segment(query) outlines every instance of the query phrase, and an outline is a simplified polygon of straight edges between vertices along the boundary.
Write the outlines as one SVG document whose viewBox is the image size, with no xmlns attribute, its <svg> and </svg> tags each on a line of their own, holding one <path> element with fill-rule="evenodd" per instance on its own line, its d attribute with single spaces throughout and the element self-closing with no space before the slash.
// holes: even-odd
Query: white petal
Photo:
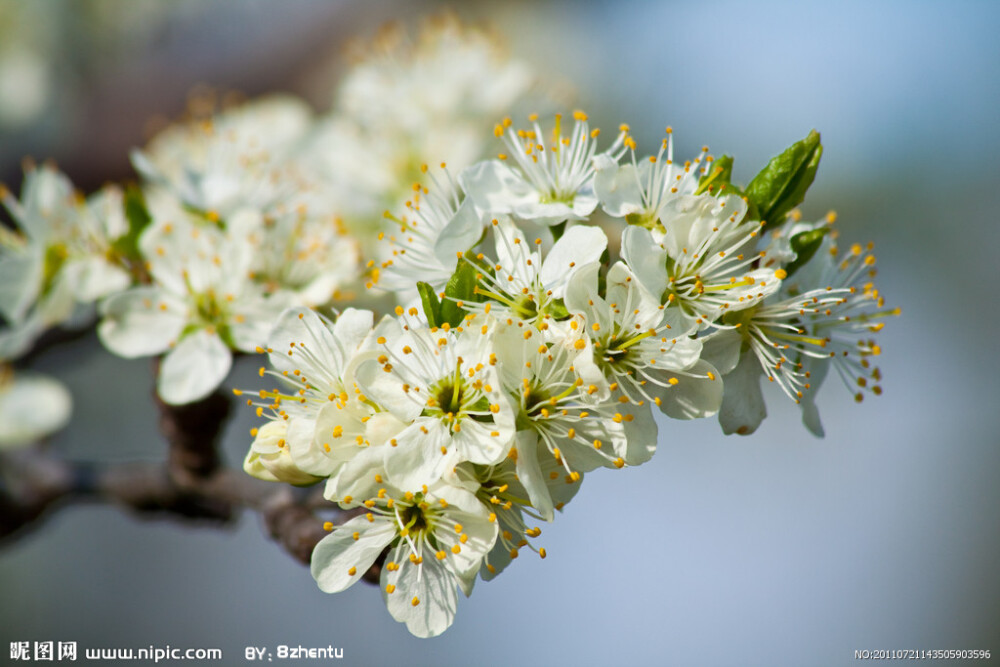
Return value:
<svg viewBox="0 0 1000 667">
<path fill-rule="evenodd" d="M 161 364 L 157 385 L 160 397 L 168 404 L 185 404 L 205 398 L 221 384 L 227 376 L 232 364 L 232 356 L 230 351 L 217 335 L 204 330 L 199 330 L 184 336 L 173 350 L 166 355 Z"/>
<path fill-rule="evenodd" d="M 454 270 L 459 252 L 463 254 L 470 249 L 479 240 L 483 232 L 483 226 L 480 218 L 471 199 L 467 197 L 459 207 L 455 214 L 440 232 L 438 240 L 434 248 L 435 255 L 444 267 Z"/>
<path fill-rule="evenodd" d="M 804 370 L 810 378 L 811 388 L 805 392 L 800 404 L 803 423 L 812 434 L 820 439 L 826 436 L 815 401 L 817 392 L 825 378 L 830 367 L 829 359 L 825 358 L 819 359 L 807 358 L 804 363 Z"/>
<path fill-rule="evenodd" d="M 147 356 L 164 352 L 178 338 L 187 321 L 186 304 L 158 287 L 139 287 L 110 297 L 101 304 L 100 311 L 103 318 L 98 327 L 98 334 L 103 344 L 113 353 L 126 358 Z"/>
<path fill-rule="evenodd" d="M 338 347 L 326 324 L 311 308 L 295 307 L 282 312 L 274 324 L 267 341 L 272 350 L 269 359 L 273 367 L 279 371 L 289 371 L 300 370 L 308 376 L 313 376 L 314 365 L 321 366 L 333 376 L 339 376 L 344 362 Z"/>
<path fill-rule="evenodd" d="M 525 198 L 513 207 L 512 214 L 520 220 L 533 222 L 538 225 L 554 225 L 569 220 L 578 220 L 585 219 L 596 207 L 597 201 L 596 197 L 577 196 L 571 204 L 560 202 L 542 202 L 538 194 L 534 193 L 532 197 Z"/>
<path fill-rule="evenodd" d="M 403 384 L 394 373 L 386 373 L 376 359 L 369 359 L 360 364 L 356 371 L 356 381 L 362 390 L 363 394 L 380 406 L 390 411 L 399 419 L 404 422 L 411 422 L 419 416 L 423 409 L 423 403 L 413 398 L 409 392 L 404 391 Z"/>
<path fill-rule="evenodd" d="M 505 458 L 509 450 L 514 431 L 512 418 L 507 420 L 497 420 L 493 423 L 481 423 L 470 418 L 466 418 L 461 421 L 461 431 L 451 434 L 450 441 L 447 445 L 449 449 L 456 448 L 462 460 L 484 465 L 491 465 L 499 463 Z M 505 404 L 501 399 L 500 405 L 504 408 Z M 495 437 L 490 433 L 498 433 Z"/>
<path fill-rule="evenodd" d="M 599 261 L 607 246 L 607 238 L 603 230 L 596 226 L 578 225 L 568 229 L 547 254 L 539 275 L 542 284 L 553 289 L 553 297 L 560 298 L 565 289 L 564 284 L 568 275 L 574 267 Z"/>
<path fill-rule="evenodd" d="M 0 314 L 10 322 L 17 322 L 22 319 L 27 311 L 37 298 L 41 286 L 43 265 L 42 258 L 36 247 L 30 247 L 24 252 L 16 252 L 6 255 L 0 255 Z"/>
<path fill-rule="evenodd" d="M 718 372 L 710 363 L 701 360 L 682 373 L 664 373 L 661 377 L 675 377 L 679 383 L 658 393 L 661 399 L 660 410 L 674 419 L 692 419 L 710 416 L 719 411 L 723 401 L 724 391 L 728 393 L 728 377 L 725 386 Z M 697 375 L 691 378 L 688 373 Z"/>
<path fill-rule="evenodd" d="M 479 162 L 464 170 L 459 176 L 459 182 L 467 196 L 486 217 L 510 213 L 516 205 L 531 199 L 531 190 L 523 180 L 504 164 L 495 160 Z"/>
<path fill-rule="evenodd" d="M 603 208 L 608 215 L 619 218 L 642 210 L 642 194 L 637 173 L 635 168 L 632 164 L 619 165 L 617 161 L 606 155 L 594 156 L 593 163 L 595 169 L 594 188 Z"/>
<path fill-rule="evenodd" d="M 747 436 L 755 431 L 766 416 L 766 408 L 760 386 L 762 374 L 760 363 L 752 352 L 748 350 L 741 357 L 740 361 L 732 372 L 725 376 L 725 388 L 723 400 L 719 415 L 719 421 L 724 433 L 729 434 L 736 433 Z"/>
<path fill-rule="evenodd" d="M 45 330 L 45 323 L 33 312 L 26 320 L 10 328 L 0 328 L 0 361 L 16 359 L 29 350 L 36 340 Z"/>
<path fill-rule="evenodd" d="M 346 349 L 357 349 L 372 330 L 374 318 L 372 311 L 352 308 L 346 308 L 339 316 L 334 325 L 334 335 Z"/>
<path fill-rule="evenodd" d="M 0 448 L 30 444 L 60 429 L 68 423 L 72 408 L 72 400 L 70 394 L 62 384 L 53 379 L 37 375 L 18 375 L 7 386 L 0 386 Z"/>
<path fill-rule="evenodd" d="M 742 343 L 742 337 L 737 331 L 722 329 L 700 339 L 703 343 L 702 358 L 713 365 L 723 375 L 730 373 L 735 367 L 739 360 Z"/>
<path fill-rule="evenodd" d="M 118 266 L 111 264 L 102 257 L 93 256 L 74 261 L 68 262 L 63 269 L 72 284 L 76 300 L 83 303 L 89 303 L 94 302 L 101 298 L 127 289 L 131 284 L 131 278 L 125 270 Z"/>
<path fill-rule="evenodd" d="M 327 499 L 341 503 L 345 506 L 359 506 L 365 499 L 373 497 L 384 484 L 376 481 L 376 475 L 386 476 L 383 459 L 384 455 L 384 447 L 359 448 L 355 456 L 337 470 L 335 474 L 329 478 L 324 494 Z M 349 497 L 353 500 L 349 503 L 344 503 L 343 499 Z"/>
<path fill-rule="evenodd" d="M 554 505 L 547 486 L 547 479 L 543 474 L 539 463 L 537 434 L 532 431 L 518 431 L 516 439 L 517 455 L 516 469 L 518 479 L 528 492 L 531 503 L 534 508 L 543 519 L 550 521 L 554 518 Z"/>
<path fill-rule="evenodd" d="M 282 311 L 294 302 L 292 293 L 283 291 L 266 297 L 259 295 L 245 296 L 236 303 L 229 317 L 228 325 L 231 343 L 235 349 L 245 352 L 254 352 L 257 348 L 266 346 L 274 322 Z"/>
<path fill-rule="evenodd" d="M 435 559 L 425 558 L 423 564 L 418 566 L 405 561 L 399 570 L 390 573 L 384 567 L 382 578 L 382 594 L 389 612 L 398 622 L 405 622 L 409 631 L 417 637 L 426 638 L 440 635 L 452 624 L 457 610 L 458 597 L 455 578 L 446 567 Z M 385 591 L 388 584 L 395 584 L 396 590 L 390 594 Z M 413 605 L 415 598 L 418 603 Z"/>
<path fill-rule="evenodd" d="M 565 304 L 569 312 L 583 315 L 586 319 L 588 325 L 599 324 L 602 331 L 609 331 L 612 325 L 611 316 L 611 310 L 599 295 L 598 290 L 598 279 L 601 266 L 599 262 L 591 262 L 574 268 L 564 290 Z"/>
<path fill-rule="evenodd" d="M 620 304 L 631 303 L 633 311 L 628 317 L 640 325 L 644 328 L 658 328 L 663 318 L 663 312 L 660 307 L 659 295 L 654 295 L 644 288 L 627 265 L 620 261 L 614 264 L 607 272 L 607 302 Z M 671 330 L 671 337 L 679 337 L 686 332 Z"/>
<path fill-rule="evenodd" d="M 657 427 L 650 409 L 648 405 L 631 405 L 630 410 L 633 419 L 624 423 L 624 427 L 626 438 L 626 450 L 623 457 L 628 465 L 638 465 L 649 461 L 655 452 L 657 444 Z"/>
<path fill-rule="evenodd" d="M 384 548 L 389 545 L 396 534 L 396 528 L 391 521 L 379 518 L 370 523 L 364 516 L 354 518 L 337 528 L 317 544 L 312 553 L 310 571 L 320 589 L 328 593 L 336 593 L 344 590 L 360 579 L 377 558 Z"/>
<path fill-rule="evenodd" d="M 655 297 L 659 297 L 666 288 L 668 281 L 666 266 L 667 253 L 660 245 L 655 242 L 649 230 L 634 226 L 628 226 L 622 234 L 622 258 L 634 274 L 636 279 L 645 290 Z"/>
<path fill-rule="evenodd" d="M 386 448 L 385 459 L 386 472 L 391 483 L 402 490 L 417 491 L 425 484 L 431 484 L 437 481 L 458 462 L 458 451 L 452 447 L 447 448 L 444 454 L 440 449 L 450 444 L 446 427 L 437 419 L 422 418 L 402 431 L 396 437 L 397 445 Z"/>
<path fill-rule="evenodd" d="M 287 422 L 288 426 L 286 436 L 287 450 L 296 467 L 314 476 L 325 477 L 333 473 L 339 462 L 326 456 L 322 447 L 318 440 L 318 436 L 323 416 L 323 409 L 315 420 L 305 416 L 293 416 Z M 329 404 L 323 408 L 333 406 Z"/>
</svg>

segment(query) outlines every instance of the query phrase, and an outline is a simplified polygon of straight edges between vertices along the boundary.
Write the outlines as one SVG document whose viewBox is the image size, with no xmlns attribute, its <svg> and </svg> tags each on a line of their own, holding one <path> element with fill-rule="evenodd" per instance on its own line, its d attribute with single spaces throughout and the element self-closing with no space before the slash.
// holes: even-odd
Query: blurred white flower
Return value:
<svg viewBox="0 0 1000 667">
<path fill-rule="evenodd" d="M 39 53 L 22 45 L 15 44 L 11 47 L 0 49 L 0 127 L 20 127 L 28 124 L 41 114 L 53 93 L 54 79 L 49 62 Z"/>
<path fill-rule="evenodd" d="M 98 333 L 105 346 L 114 353 L 127 358 L 155 355 L 167 352 L 159 369 L 158 392 L 166 403 L 181 404 L 199 400 L 214 391 L 228 374 L 232 360 L 231 350 L 253 351 L 265 341 L 273 321 L 293 301 L 289 292 L 266 295 L 260 286 L 250 280 L 251 246 L 244 237 L 229 236 L 213 226 L 196 225 L 184 218 L 174 222 L 153 225 L 142 234 L 140 245 L 154 283 L 111 296 L 101 304 Z"/>
<path fill-rule="evenodd" d="M 132 162 L 136 169 L 150 184 L 167 189 L 186 206 L 214 220 L 226 220 L 239 210 L 248 208 L 263 214 L 270 213 L 310 186 L 302 171 L 293 160 L 301 141 L 311 126 L 311 112 L 304 102 L 288 96 L 272 96 L 226 110 L 212 116 L 169 127 L 152 140 L 146 149 L 132 151 Z"/>
<path fill-rule="evenodd" d="M 74 190 L 70 181 L 51 165 L 27 168 L 21 195 L 19 199 L 6 190 L 0 190 L 0 197 L 16 225 L 15 233 L 0 229 L 0 313 L 12 329 L 4 334 L 6 340 L 18 339 L 18 343 L 6 350 L 8 358 L 18 355 L 46 328 L 62 324 L 74 325 L 90 319 L 94 301 L 125 289 L 131 284 L 132 279 L 113 243 L 128 231 L 120 189 L 109 185 L 86 200 Z"/>
<path fill-rule="evenodd" d="M 29 445 L 61 429 L 68 423 L 72 409 L 72 399 L 65 387 L 56 380 L 39 374 L 14 372 L 11 368 L 0 363 L 0 449 Z"/>
<path fill-rule="evenodd" d="M 373 247 L 375 236 L 386 228 L 381 215 L 405 200 L 412 185 L 422 180 L 423 165 L 445 163 L 457 173 L 488 153 L 488 130 L 494 119 L 516 107 L 545 105 L 546 96 L 533 92 L 535 77 L 526 64 L 510 57 L 492 35 L 464 24 L 449 14 L 428 20 L 415 38 L 397 26 L 387 28 L 369 43 L 362 44 L 354 64 L 341 82 L 331 114 L 321 120 L 307 143 L 305 158 L 311 171 L 325 182 L 349 230 L 368 248 Z"/>
</svg>

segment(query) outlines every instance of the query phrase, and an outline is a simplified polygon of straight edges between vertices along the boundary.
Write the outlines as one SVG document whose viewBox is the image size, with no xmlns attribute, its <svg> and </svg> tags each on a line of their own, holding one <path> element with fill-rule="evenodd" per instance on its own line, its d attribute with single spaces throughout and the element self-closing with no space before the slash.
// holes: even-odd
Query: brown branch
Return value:
<svg viewBox="0 0 1000 667">
<path fill-rule="evenodd" d="M 41 524 L 44 516 L 62 506 L 84 502 L 119 505 L 143 517 L 169 515 L 219 524 L 232 522 L 235 508 L 246 508 L 260 513 L 271 536 L 299 561 L 308 564 L 315 544 L 324 536 L 323 521 L 309 506 L 316 504 L 308 498 L 298 498 L 289 487 L 257 480 L 238 470 L 219 469 L 209 476 L 188 479 L 182 486 L 175 481 L 169 464 L 145 463 L 122 463 L 97 466 L 63 461 L 36 448 L 6 455 L 0 462 L 7 481 L 0 488 L 0 540 L 10 540 Z M 330 509 L 340 512 L 331 503 Z"/>
<path fill-rule="evenodd" d="M 298 561 L 308 565 L 315 545 L 325 536 L 324 521 L 316 512 L 327 510 L 336 514 L 337 521 L 347 520 L 359 511 L 343 511 L 324 499 L 321 493 L 295 492 L 291 486 L 257 480 L 239 470 L 222 468 L 217 442 L 230 411 L 230 400 L 218 391 L 200 402 L 180 406 L 168 405 L 156 396 L 161 430 L 168 443 L 168 459 L 160 463 L 85 464 L 65 461 L 38 447 L 0 455 L 0 543 L 10 541 L 41 525 L 46 516 L 59 508 L 76 503 L 98 503 L 118 505 L 142 517 L 167 516 L 217 524 L 231 523 L 240 508 L 259 512 L 271 537 Z M 377 583 L 384 556 L 365 575 L 365 580 Z"/>
<path fill-rule="evenodd" d="M 183 485 L 194 484 L 199 479 L 212 475 L 220 467 L 221 461 L 217 445 L 220 435 L 230 413 L 231 405 L 229 398 L 218 391 L 199 401 L 182 405 L 171 405 L 164 402 L 154 390 L 154 400 L 160 416 L 159 427 L 169 445 L 168 466 L 174 480 Z M 154 376 L 158 375 L 158 359 L 154 364 Z"/>
</svg>

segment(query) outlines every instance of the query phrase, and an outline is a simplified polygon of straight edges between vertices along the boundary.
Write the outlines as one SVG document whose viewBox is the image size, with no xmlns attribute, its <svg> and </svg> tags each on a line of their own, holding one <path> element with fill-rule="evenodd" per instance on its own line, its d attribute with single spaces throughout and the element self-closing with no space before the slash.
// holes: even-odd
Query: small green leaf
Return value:
<svg viewBox="0 0 1000 667">
<path fill-rule="evenodd" d="M 473 264 L 464 260 L 460 260 L 455 272 L 447 284 L 445 290 L 445 298 L 440 305 L 440 314 L 442 322 L 447 322 L 453 327 L 460 325 L 466 312 L 458 303 L 474 302 L 477 298 L 476 289 L 479 271 Z"/>
<path fill-rule="evenodd" d="M 699 179 L 699 185 L 695 193 L 696 195 L 705 193 L 707 191 L 714 193 L 720 192 L 726 186 L 731 184 L 733 161 L 733 157 L 724 155 L 712 162 L 710 171 Z"/>
<path fill-rule="evenodd" d="M 822 227 L 814 230 L 802 232 L 793 236 L 790 240 L 791 249 L 796 253 L 796 259 L 784 268 L 789 276 L 790 276 L 807 263 L 815 254 L 821 245 L 824 236 L 830 231 L 830 227 Z"/>
<path fill-rule="evenodd" d="M 562 222 L 558 223 L 551 226 L 550 229 L 553 238 L 553 242 L 557 242 L 561 238 L 565 232 L 567 227 L 567 220 Z"/>
<path fill-rule="evenodd" d="M 123 208 L 128 224 L 128 232 L 112 242 L 112 250 L 125 259 L 138 259 L 140 255 L 138 245 L 139 236 L 152 221 L 151 217 L 147 209 L 142 191 L 137 185 L 131 184 L 126 187 L 123 199 Z"/>
<path fill-rule="evenodd" d="M 564 320 L 569 318 L 570 314 L 565 304 L 564 300 L 560 298 L 548 302 L 544 308 L 544 312 L 549 315 L 554 319 L 558 321 Z"/>
<path fill-rule="evenodd" d="M 779 155 L 771 159 L 765 167 L 751 181 L 746 189 L 747 198 L 756 206 L 759 219 L 765 221 L 764 230 L 775 228 L 785 222 L 785 217 L 792 209 L 803 201 L 805 194 L 815 177 L 822 153 L 822 146 L 819 133 L 813 129 L 806 138 L 794 144 Z"/>
<path fill-rule="evenodd" d="M 610 252 L 606 247 L 600 258 L 600 269 L 598 273 L 598 293 L 603 299 L 606 294 L 606 277 L 608 269 L 610 266 Z"/>
<path fill-rule="evenodd" d="M 425 282 L 417 282 L 417 287 L 421 300 L 424 313 L 431 327 L 438 327 L 442 324 L 441 311 L 441 304 L 432 286 Z"/>
</svg>

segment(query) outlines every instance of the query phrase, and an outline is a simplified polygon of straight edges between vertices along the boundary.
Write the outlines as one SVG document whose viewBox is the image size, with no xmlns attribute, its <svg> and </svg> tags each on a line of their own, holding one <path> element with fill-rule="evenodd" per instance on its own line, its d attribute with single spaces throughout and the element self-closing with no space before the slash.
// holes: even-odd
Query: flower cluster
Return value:
<svg viewBox="0 0 1000 667">
<path fill-rule="evenodd" d="M 312 573 L 322 591 L 342 592 L 377 564 L 389 613 L 420 637 L 439 635 L 455 620 L 459 590 L 469 596 L 478 577 L 489 581 L 527 550 L 546 557 L 539 528 L 574 498 L 588 472 L 642 465 L 657 451 L 657 415 L 684 420 L 717 416 L 724 433 L 752 434 L 766 416 L 763 379 L 801 407 L 806 428 L 823 435 L 815 394 L 832 368 L 858 400 L 881 391 L 876 335 L 891 314 L 876 286 L 872 246 L 840 246 L 833 217 L 804 223 L 797 209 L 817 171 L 823 148 L 815 131 L 770 161 L 743 189 L 732 182 L 732 158 L 701 154 L 675 163 L 671 129 L 654 154 L 642 156 L 627 124 L 604 136 L 581 111 L 548 121 L 532 113 L 525 124 L 486 121 L 530 100 L 533 77 L 522 64 L 505 57 L 490 37 L 447 18 L 430 23 L 413 43 L 395 29 L 382 35 L 343 82 L 335 109 L 320 118 L 294 97 L 272 97 L 221 109 L 197 97 L 188 121 L 168 128 L 131 156 L 142 183 L 83 196 L 53 166 L 29 167 L 20 197 L 0 190 L 13 224 L 0 233 L 0 444 L 36 440 L 65 423 L 70 405 L 64 391 L 38 380 L 15 378 L 3 363 L 24 355 L 47 329 L 97 322 L 104 347 L 123 357 L 157 357 L 157 394 L 168 404 L 200 402 L 226 381 L 236 353 L 266 353 L 275 386 L 241 394 L 265 421 L 255 431 L 243 468 L 258 479 L 301 486 L 320 484 L 339 518 L 312 553 Z M 362 285 L 395 311 L 380 318 L 353 295 Z M 48 409 L 33 413 L 22 406 L 40 396 Z"/>
<path fill-rule="evenodd" d="M 244 468 L 257 477 L 299 485 L 324 483 L 324 496 L 354 517 L 334 527 L 313 553 L 312 572 L 322 590 L 335 593 L 352 585 L 376 562 L 382 563 L 381 584 L 388 611 L 419 637 L 435 636 L 451 626 L 460 589 L 468 596 L 478 576 L 490 580 L 527 549 L 545 558 L 538 522 L 549 521 L 576 495 L 587 472 L 639 465 L 652 458 L 658 442 L 654 411 L 679 420 L 717 415 L 725 432 L 751 433 L 765 416 L 760 380 L 766 377 L 803 408 L 804 422 L 816 434 L 822 433 L 813 395 L 831 366 L 857 391 L 879 393 L 878 346 L 870 337 L 892 312 L 872 284 L 874 256 L 860 245 L 840 254 L 828 221 L 804 225 L 794 209 L 804 193 L 789 195 L 788 182 L 811 181 L 821 149 L 815 132 L 775 159 L 743 191 L 730 182 L 731 159 L 703 155 L 679 165 L 673 161 L 670 132 L 656 155 L 639 160 L 627 125 L 605 146 L 583 112 L 574 112 L 571 128 L 559 114 L 547 132 L 533 115 L 525 129 L 506 119 L 495 127 L 502 144 L 498 159 L 476 163 L 454 175 L 445 167 L 428 169 L 400 210 L 387 214 L 397 227 L 382 236 L 383 256 L 373 287 L 396 295 L 396 313 L 377 320 L 371 311 L 348 309 L 331 321 L 304 307 L 284 312 L 265 347 L 278 385 L 246 399 L 268 421 L 256 431 Z M 594 224 L 598 208 L 626 224 L 613 262 L 605 230 Z"/>
<path fill-rule="evenodd" d="M 413 45 L 400 30 L 390 30 L 377 39 L 371 53 L 354 67 L 342 83 L 336 108 L 317 117 L 304 102 L 289 96 L 273 96 L 236 104 L 209 89 L 193 92 L 185 121 L 165 128 L 145 147 L 130 154 L 142 185 L 123 189 L 111 185 L 85 200 L 54 166 L 28 167 L 20 199 L 3 189 L 0 196 L 14 223 L 13 232 L 0 225 L 0 319 L 0 361 L 19 358 L 50 328 L 86 325 L 99 315 L 98 334 L 108 350 L 122 357 L 162 356 L 157 378 L 158 395 L 169 404 L 198 402 L 220 386 L 230 371 L 234 353 L 252 352 L 264 342 L 279 313 L 290 307 L 322 308 L 351 301 L 367 279 L 359 257 L 388 225 L 381 214 L 429 155 L 446 156 L 462 166 L 482 157 L 486 142 L 480 138 L 494 117 L 526 95 L 534 78 L 524 64 L 508 59 L 492 38 L 447 16 L 429 22 Z"/>
</svg>

